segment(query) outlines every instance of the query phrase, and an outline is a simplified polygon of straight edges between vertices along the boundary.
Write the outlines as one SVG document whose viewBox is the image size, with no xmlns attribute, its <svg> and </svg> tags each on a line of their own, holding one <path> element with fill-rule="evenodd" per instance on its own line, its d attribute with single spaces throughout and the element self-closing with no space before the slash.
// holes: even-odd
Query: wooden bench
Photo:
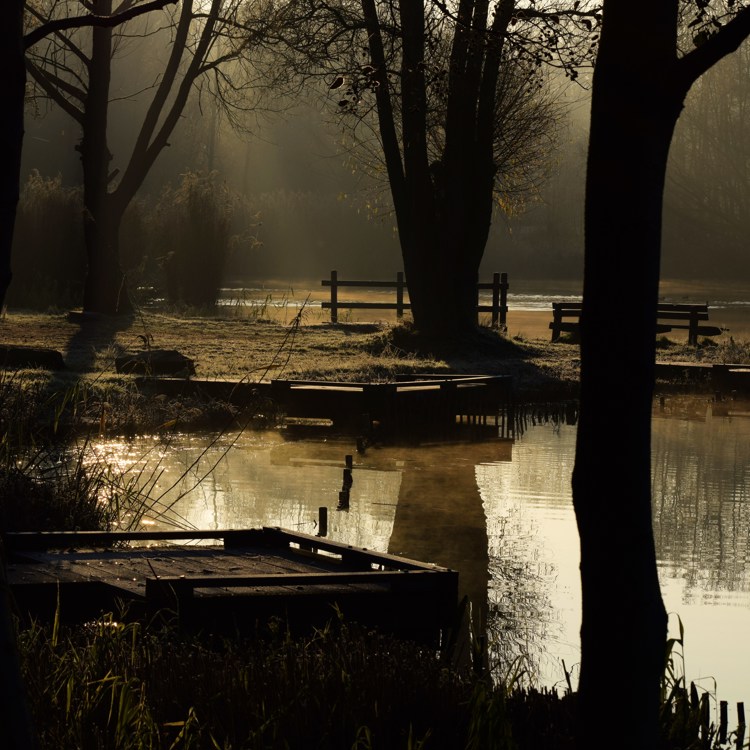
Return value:
<svg viewBox="0 0 750 750">
<path fill-rule="evenodd" d="M 688 344 L 697 345 L 698 336 L 712 336 L 722 334 L 722 328 L 715 326 L 701 325 L 709 319 L 708 304 L 681 304 L 659 303 L 657 307 L 657 333 L 665 333 L 675 329 L 688 330 Z M 575 332 L 579 331 L 582 302 L 558 302 L 552 303 L 553 311 L 553 321 L 548 325 L 552 332 L 551 338 L 552 342 L 557 341 L 563 332 Z"/>
</svg>

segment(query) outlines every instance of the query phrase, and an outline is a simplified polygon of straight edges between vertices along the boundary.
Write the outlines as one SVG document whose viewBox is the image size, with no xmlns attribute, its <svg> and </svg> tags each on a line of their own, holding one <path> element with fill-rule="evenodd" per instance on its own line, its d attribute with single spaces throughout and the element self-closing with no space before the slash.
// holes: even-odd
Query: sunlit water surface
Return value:
<svg viewBox="0 0 750 750">
<path fill-rule="evenodd" d="M 458 568 L 463 592 L 471 598 L 475 620 L 488 626 L 493 656 L 507 665 L 518 659 L 542 683 L 564 685 L 565 668 L 577 679 L 579 610 L 578 543 L 570 490 L 576 427 L 550 424 L 531 427 L 513 443 L 501 441 L 448 446 L 371 448 L 357 455 L 352 441 L 287 441 L 278 433 L 223 435 L 211 442 L 204 436 L 178 436 L 167 446 L 150 438 L 127 442 L 105 441 L 95 446 L 99 456 L 114 462 L 146 484 L 155 507 L 143 517 L 147 527 L 191 526 L 202 529 L 274 525 L 316 534 L 319 507 L 329 508 L 329 536 L 336 540 Z M 721 699 L 750 700 L 750 652 L 745 644 L 750 628 L 750 408 L 735 402 L 712 404 L 706 400 L 671 397 L 655 407 L 653 424 L 654 526 L 663 592 L 675 634 L 679 617 L 685 629 L 686 675 L 711 692 L 717 682 Z M 349 511 L 336 511 L 346 453 L 354 455 L 354 480 Z M 613 642 L 613 678 L 628 666 L 620 662 Z"/>
</svg>

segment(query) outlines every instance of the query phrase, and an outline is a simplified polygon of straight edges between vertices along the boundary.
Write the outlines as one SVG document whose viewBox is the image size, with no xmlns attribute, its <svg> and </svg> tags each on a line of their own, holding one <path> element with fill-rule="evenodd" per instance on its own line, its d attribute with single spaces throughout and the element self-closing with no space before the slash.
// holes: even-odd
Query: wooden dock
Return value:
<svg viewBox="0 0 750 750">
<path fill-rule="evenodd" d="M 514 433 L 513 404 L 513 378 L 509 376 L 419 374 L 384 383 L 308 380 L 276 380 L 254 383 L 246 382 L 236 383 L 187 379 L 149 377 L 136 379 L 139 387 L 172 396 L 187 393 L 221 399 L 244 405 L 254 398 L 267 399 L 275 405 L 289 424 L 304 422 L 330 426 L 337 431 L 369 437 L 375 435 L 389 439 L 425 434 L 434 439 L 450 439 L 461 433 L 474 437 L 512 437 Z"/>
<path fill-rule="evenodd" d="M 412 639 L 436 642 L 441 631 L 452 626 L 457 604 L 458 574 L 448 569 L 382 553 L 377 553 L 313 536 L 274 528 L 242 530 L 138 532 L 22 532 L 4 534 L 9 586 L 22 615 L 50 621 L 58 611 L 62 621 L 83 622 L 125 608 L 127 618 L 150 620 L 163 615 L 190 631 L 228 634 L 261 632 L 274 617 L 295 632 L 321 626 L 338 616 Z"/>
<path fill-rule="evenodd" d="M 510 437 L 513 432 L 512 405 L 512 378 L 508 376 L 459 376 L 422 374 L 414 378 L 402 379 L 387 383 L 359 383 L 287 380 L 272 380 L 271 398 L 279 404 L 289 419 L 314 419 L 329 420 L 334 427 L 390 437 L 407 434 L 428 434 L 435 437 L 449 438 L 459 431 L 491 427 L 496 437 Z"/>
</svg>

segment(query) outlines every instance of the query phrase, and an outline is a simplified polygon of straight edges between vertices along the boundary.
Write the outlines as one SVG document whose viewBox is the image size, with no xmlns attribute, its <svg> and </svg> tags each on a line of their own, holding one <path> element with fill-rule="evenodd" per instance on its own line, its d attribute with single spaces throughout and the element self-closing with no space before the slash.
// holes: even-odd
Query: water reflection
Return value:
<svg viewBox="0 0 750 750">
<path fill-rule="evenodd" d="M 578 629 L 580 606 L 580 584 L 578 576 L 578 537 L 571 506 L 570 485 L 576 429 L 568 425 L 538 425 L 527 430 L 514 447 L 513 463 L 504 465 L 481 465 L 477 467 L 477 479 L 487 516 L 490 566 L 490 629 L 498 658 L 507 665 L 522 660 L 522 666 L 536 679 L 546 684 L 556 684 L 564 679 L 563 660 L 568 671 L 579 661 Z"/>
<path fill-rule="evenodd" d="M 653 482 L 655 536 L 664 575 L 683 580 L 685 601 L 713 599 L 719 594 L 726 599 L 729 593 L 748 593 L 749 573 L 750 504 L 748 500 L 748 483 L 750 479 L 750 422 L 736 402 L 715 404 L 695 402 L 699 409 L 691 419 L 668 419 L 660 411 L 655 415 L 653 450 L 654 463 Z"/>
<path fill-rule="evenodd" d="M 153 494 L 166 514 L 147 514 L 146 521 L 152 525 L 188 524 L 203 528 L 275 525 L 315 533 L 318 507 L 329 507 L 329 535 L 336 540 L 458 568 L 463 591 L 472 599 L 475 623 L 488 626 L 493 656 L 507 664 L 520 657 L 538 679 L 550 685 L 564 680 L 563 659 L 568 670 L 577 663 L 580 602 L 577 537 L 570 492 L 576 432 L 573 426 L 561 424 L 531 426 L 514 444 L 498 442 L 452 446 L 372 448 L 358 456 L 350 442 L 286 442 L 278 433 L 225 436 L 206 448 L 206 439 L 184 436 L 166 448 L 149 443 L 101 442 L 96 449 L 136 468 L 149 465 Z M 750 656 L 742 646 L 750 625 L 750 506 L 748 499 L 750 468 L 750 407 L 737 402 L 719 403 L 670 396 L 654 405 L 653 454 L 654 527 L 662 583 L 668 610 L 678 614 L 686 628 L 688 678 L 715 676 L 722 698 L 732 701 L 750 698 Z M 335 511 L 347 454 L 355 455 L 349 511 Z"/>
</svg>

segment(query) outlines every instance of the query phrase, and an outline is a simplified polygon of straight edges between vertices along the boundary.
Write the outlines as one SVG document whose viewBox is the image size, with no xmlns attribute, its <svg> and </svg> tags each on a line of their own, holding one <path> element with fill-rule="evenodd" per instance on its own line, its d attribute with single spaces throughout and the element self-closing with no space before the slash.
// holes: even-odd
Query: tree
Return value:
<svg viewBox="0 0 750 750">
<path fill-rule="evenodd" d="M 176 0 L 153 0 L 108 17 L 102 17 L 90 13 L 42 24 L 24 34 L 24 0 L 11 0 L 6 9 L 6 23 L 0 24 L 0 64 L 6 73 L 7 91 L 6 111 L 0 122 L 0 136 L 7 149 L 7 166 L 1 171 L 0 184 L 0 310 L 4 306 L 6 293 L 12 278 L 11 265 L 11 251 L 16 211 L 19 195 L 20 167 L 24 128 L 24 100 L 26 88 L 25 49 L 46 36 L 67 29 L 89 26 L 114 26 L 140 15 L 176 2 Z"/>
<path fill-rule="evenodd" d="M 750 32 L 750 9 L 737 10 L 739 3 L 694 2 L 688 20 L 695 46 L 682 55 L 678 44 L 679 0 L 659 0 L 645 5 L 624 0 L 604 0 L 602 33 L 594 73 L 586 189 L 584 294 L 581 333 L 581 374 L 580 417 L 573 483 L 574 504 L 580 536 L 583 603 L 581 639 L 582 657 L 579 691 L 581 715 L 580 747 L 656 748 L 660 678 L 663 672 L 667 622 L 658 581 L 651 519 L 650 428 L 653 389 L 663 190 L 670 141 L 685 98 L 692 84 L 716 62 L 736 48 Z M 615 320 L 608 313 L 612 300 L 632 303 L 629 315 Z M 624 418 L 614 422 L 606 401 L 611 401 Z"/>
<path fill-rule="evenodd" d="M 555 110 L 539 91 L 544 81 L 540 71 L 543 62 L 556 62 L 575 77 L 575 64 L 587 54 L 598 22 L 593 2 L 549 3 L 478 0 L 427 3 L 386 0 L 352 0 L 322 6 L 331 14 L 330 28 L 366 32 L 347 44 L 358 56 L 357 65 L 341 66 L 331 85 L 341 110 L 360 114 L 374 98 L 377 129 L 390 188 L 415 324 L 426 335 L 459 335 L 476 327 L 476 288 L 478 271 L 493 216 L 493 203 L 498 193 L 507 197 L 521 181 L 527 188 L 547 153 L 543 145 L 555 122 Z"/>
<path fill-rule="evenodd" d="M 256 75 L 249 71 L 255 66 L 249 55 L 263 45 L 276 18 L 273 4 L 255 4 L 257 15 L 250 15 L 244 0 L 211 0 L 210 4 L 185 0 L 166 27 L 171 35 L 168 58 L 158 78 L 131 151 L 123 166 L 113 168 L 108 139 L 108 124 L 111 96 L 110 88 L 117 43 L 112 28 L 96 27 L 89 33 L 57 34 L 42 48 L 27 54 L 28 69 L 38 87 L 81 126 L 82 137 L 79 147 L 83 175 L 84 235 L 88 265 L 83 304 L 85 311 L 108 313 L 126 312 L 131 308 L 119 257 L 119 234 L 122 218 L 161 151 L 167 147 L 191 93 L 198 89 L 217 98 L 217 106 L 242 107 L 247 89 L 256 83 Z M 135 0 L 121 0 L 116 8 L 114 0 L 97 0 L 92 4 L 103 17 L 131 7 Z M 137 36 L 153 33 L 152 29 L 137 28 L 130 31 Z M 66 7 L 54 3 L 49 6 L 52 12 L 66 12 Z M 35 12 L 41 22 L 51 21 Z"/>
</svg>

